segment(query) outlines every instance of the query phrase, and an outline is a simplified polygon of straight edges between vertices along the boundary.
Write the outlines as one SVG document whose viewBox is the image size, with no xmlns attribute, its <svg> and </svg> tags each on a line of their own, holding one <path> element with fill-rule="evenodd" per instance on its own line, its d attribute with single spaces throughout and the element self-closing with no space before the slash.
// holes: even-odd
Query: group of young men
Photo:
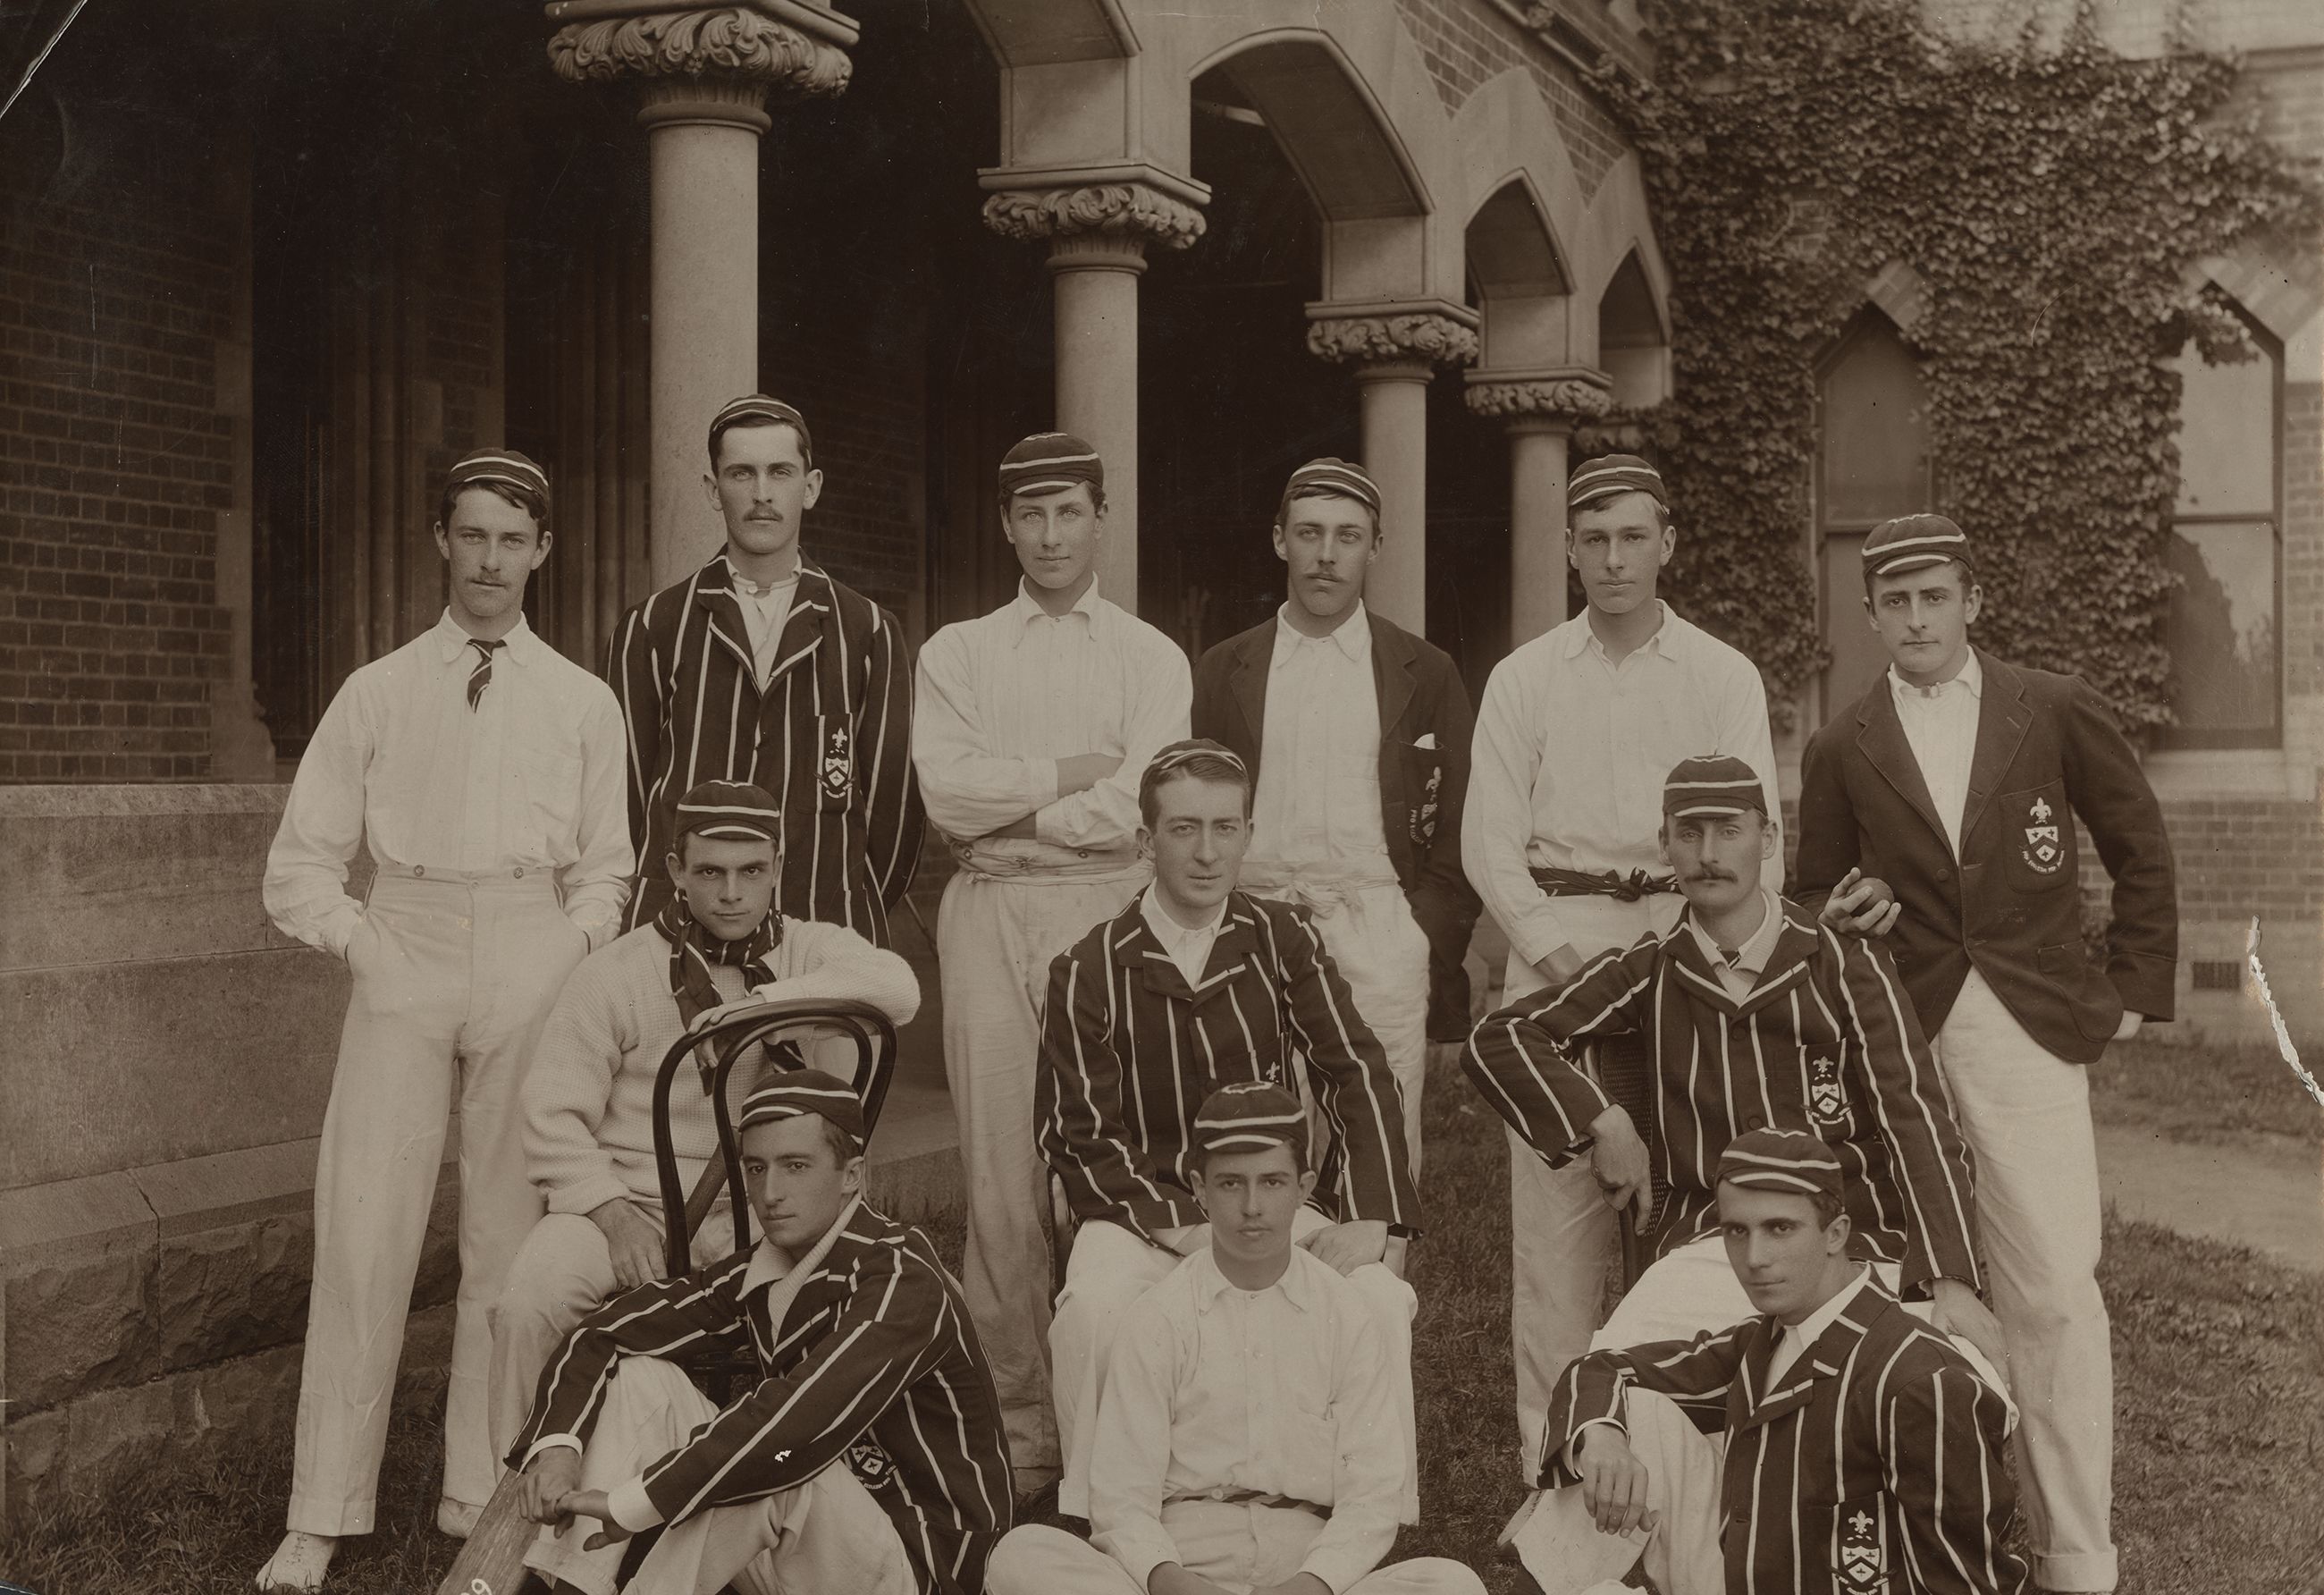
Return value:
<svg viewBox="0 0 2324 1595">
<path fill-rule="evenodd" d="M 600 681 L 526 628 L 522 592 L 551 546 L 547 478 L 512 450 L 469 455 L 448 475 L 436 528 L 450 601 L 436 628 L 351 677 L 316 730 L 268 862 L 266 907 L 284 931 L 346 958 L 354 984 L 317 1170 L 315 1274 L 288 1528 L 258 1587 L 320 1589 L 340 1538 L 370 1531 L 391 1391 L 450 1110 L 459 1111 L 460 1267 L 438 1526 L 465 1535 L 509 1469 L 542 1534 L 526 1560 L 551 1590 L 1194 1591 L 1473 1591 L 1477 1574 L 1442 1558 L 1381 1563 L 1420 1506 L 1412 1378 L 1422 1096 L 1432 1046 L 1460 1061 L 1511 1138 L 1512 1326 L 1525 1500 L 1504 1538 L 1543 1591 L 1612 1588 L 1642 1554 L 1664 1595 L 1769 1590 L 2017 1590 L 2028 1573 L 2007 1543 L 2022 1484 L 2041 1588 L 2110 1590 L 2110 1410 L 2095 1163 L 2081 1065 L 2171 1006 L 2176 923 L 2168 842 L 2134 755 L 2086 686 L 1973 650 L 1974 552 L 1950 520 L 1908 515 L 1867 539 L 1865 602 L 1895 668 L 1809 744 L 1790 901 L 1766 705 L 1756 668 L 1656 596 L 1677 545 L 1662 478 L 1635 456 L 1589 460 L 1569 482 L 1569 550 L 1589 607 L 1497 666 L 1476 717 L 1451 659 L 1364 607 L 1381 498 L 1360 466 L 1319 458 L 1291 474 L 1272 525 L 1286 603 L 1198 660 L 1096 591 L 1104 462 L 1070 434 L 1028 437 L 999 466 L 1000 518 L 1024 574 L 1010 604 L 908 650 L 896 619 L 802 557 L 799 531 L 824 484 L 799 411 L 752 394 L 711 421 L 705 491 L 727 535 L 714 560 L 624 617 Z M 667 1279 L 650 1096 L 665 1053 L 746 1005 L 790 999 L 866 1000 L 904 1025 L 921 996 L 890 931 L 931 820 L 954 859 L 936 925 L 945 1060 L 968 1193 L 967 1254 L 955 1281 L 921 1235 L 863 1205 L 860 1086 L 811 1034 L 760 1047 L 733 1108 L 755 1241 L 718 1210 L 695 1233 L 692 1272 Z M 1481 903 L 1508 939 L 1503 1007 L 1472 1026 L 1464 956 Z M 680 1082 L 669 1129 L 688 1189 L 719 1155 L 714 1103 Z M 2076 816 L 2116 881 L 2104 963 L 2082 943 Z M 1616 1222 L 1634 1223 L 1654 1261 L 1598 1323 Z M 1644 1124 L 1609 1095 L 1607 1060 L 1624 1049 L 1649 1081 Z M 681 1366 L 716 1352 L 751 1369 L 721 1408 Z M 347 890 L 359 847 L 377 867 L 362 901 Z"/>
</svg>

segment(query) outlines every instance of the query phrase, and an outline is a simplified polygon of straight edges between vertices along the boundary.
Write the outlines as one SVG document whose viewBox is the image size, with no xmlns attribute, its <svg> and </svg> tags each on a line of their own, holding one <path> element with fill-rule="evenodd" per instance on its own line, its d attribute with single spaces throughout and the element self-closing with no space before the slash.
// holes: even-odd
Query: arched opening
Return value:
<svg viewBox="0 0 2324 1595">
<path fill-rule="evenodd" d="M 1380 106 L 1333 43 L 1320 34 L 1263 34 L 1204 66 L 1194 78 L 1194 95 L 1198 103 L 1237 105 L 1251 112 L 1270 134 L 1322 217 L 1333 223 L 1419 216 L 1431 207 L 1416 166 L 1396 136 Z"/>
<path fill-rule="evenodd" d="M 1823 638 L 1832 659 L 1821 679 L 1819 721 L 1853 701 L 1876 681 L 1887 663 L 1885 650 L 1867 622 L 1862 604 L 1861 552 L 1866 534 L 1882 521 L 1934 506 L 1933 464 L 1925 383 L 1919 362 L 1886 314 L 1868 305 L 1853 321 L 1819 368 L 1813 536 Z"/>
<path fill-rule="evenodd" d="M 1668 393 L 1668 338 L 1663 318 L 1637 253 L 1634 250 L 1627 255 L 1608 283 L 1600 301 L 1598 330 L 1601 365 L 1610 375 L 1613 401 L 1621 407 L 1640 407 L 1658 402 Z"/>
</svg>

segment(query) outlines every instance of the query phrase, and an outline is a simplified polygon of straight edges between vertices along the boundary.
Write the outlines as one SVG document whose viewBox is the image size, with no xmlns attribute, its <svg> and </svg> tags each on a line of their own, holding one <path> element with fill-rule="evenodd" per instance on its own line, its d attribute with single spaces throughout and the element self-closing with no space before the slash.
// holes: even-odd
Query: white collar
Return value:
<svg viewBox="0 0 2324 1595">
<path fill-rule="evenodd" d="M 1982 700 L 1982 670 L 1977 649 L 1970 647 L 1962 668 L 1949 681 L 1926 689 L 1905 682 L 1893 663 L 1887 673 L 1893 695 L 1900 705 L 1910 700 L 1927 703 L 1942 699 L 1956 684 L 1964 687 L 1971 700 Z"/>
<path fill-rule="evenodd" d="M 787 1251 L 762 1235 L 755 1247 L 742 1280 L 741 1295 L 747 1297 L 753 1289 L 797 1275 L 805 1276 L 819 1267 L 862 1203 L 861 1193 L 851 1198 L 825 1233 L 805 1255 L 794 1260 Z"/>
<path fill-rule="evenodd" d="M 1351 662 L 1367 663 L 1371 650 L 1371 636 L 1367 610 L 1360 599 L 1347 617 L 1331 632 L 1318 639 L 1298 631 L 1288 620 L 1289 603 L 1286 603 L 1277 612 L 1277 624 L 1270 668 L 1280 668 L 1292 658 L 1302 643 L 1329 643 L 1334 645 Z"/>
<path fill-rule="evenodd" d="M 475 639 L 453 618 L 447 605 L 431 632 L 436 640 L 438 652 L 445 663 L 454 662 Z M 533 662 L 535 649 L 543 646 L 521 613 L 516 624 L 500 640 L 505 646 L 495 652 L 495 657 L 504 656 L 521 665 Z"/>
<path fill-rule="evenodd" d="M 1038 618 L 1051 618 L 1061 621 L 1073 614 L 1082 614 L 1093 634 L 1097 631 L 1102 613 L 1098 582 L 1093 577 L 1087 588 L 1064 615 L 1051 616 L 1030 594 L 1030 579 L 1020 575 L 1019 583 L 1008 608 L 1020 622 L 1020 630 Z"/>
<path fill-rule="evenodd" d="M 1764 885 L 1759 890 L 1765 910 L 1762 923 L 1736 952 L 1736 956 L 1730 961 L 1699 921 L 1690 907 L 1685 922 L 1714 970 L 1726 963 L 1756 978 L 1763 973 L 1785 922 L 1781 904 Z"/>
<path fill-rule="evenodd" d="M 1206 1313 L 1221 1296 L 1231 1291 L 1255 1297 L 1277 1290 L 1296 1308 L 1304 1313 L 1312 1307 L 1316 1288 L 1316 1281 L 1303 1270 L 1303 1263 L 1314 1261 L 1312 1256 L 1295 1245 L 1282 1275 L 1262 1291 L 1246 1291 L 1228 1279 L 1218 1267 L 1212 1248 L 1205 1246 L 1194 1250 L 1189 1264 L 1198 1309 Z"/>
<path fill-rule="evenodd" d="M 1797 1363 L 1866 1287 L 1873 1277 L 1870 1266 L 1858 1262 L 1857 1276 L 1799 1323 L 1782 1327 L 1782 1334 L 1793 1339 L 1797 1349 L 1793 1368 L 1785 1369 L 1785 1378 L 1796 1369 Z"/>
<path fill-rule="evenodd" d="M 1165 951 L 1174 955 L 1183 947 L 1214 937 L 1222 926 L 1227 904 L 1222 898 L 1217 913 L 1207 925 L 1189 927 L 1180 924 L 1158 901 L 1158 890 L 1150 884 L 1141 896 L 1141 913 L 1146 924 L 1163 945 Z"/>
<path fill-rule="evenodd" d="M 1681 658 L 1694 628 L 1674 611 L 1665 600 L 1655 600 L 1662 615 L 1662 622 L 1646 641 L 1632 650 L 1633 655 L 1652 652 L 1674 659 Z M 1604 649 L 1590 622 L 1587 607 L 1558 629 L 1565 634 L 1561 638 L 1560 651 L 1567 659 L 1577 657 L 1593 646 L 1603 655 Z"/>
</svg>

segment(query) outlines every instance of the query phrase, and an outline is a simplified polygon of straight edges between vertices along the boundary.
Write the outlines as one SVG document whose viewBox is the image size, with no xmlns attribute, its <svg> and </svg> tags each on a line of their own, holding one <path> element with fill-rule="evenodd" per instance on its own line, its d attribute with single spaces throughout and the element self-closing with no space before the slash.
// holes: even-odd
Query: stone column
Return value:
<svg viewBox="0 0 2324 1595">
<path fill-rule="evenodd" d="M 1472 372 L 1465 397 L 1471 410 L 1480 416 L 1506 418 L 1510 441 L 1510 647 L 1515 648 L 1563 622 L 1566 616 L 1565 499 L 1569 438 L 1577 425 L 1605 412 L 1611 403 L 1609 381 L 1602 373 L 1578 368 L 1553 373 Z"/>
<path fill-rule="evenodd" d="M 1384 616 L 1416 634 L 1426 634 L 1426 394 L 1434 364 L 1470 363 L 1479 353 L 1474 312 L 1451 303 L 1433 303 L 1426 308 L 1311 305 L 1308 346 L 1318 357 L 1352 367 L 1359 386 L 1362 463 L 1381 490 L 1384 540 L 1367 583 L 1366 603 Z"/>
<path fill-rule="evenodd" d="M 1105 460 L 1108 509 L 1098 562 L 1098 587 L 1109 600 L 1135 613 L 1138 610 L 1138 282 L 1149 241 L 1175 249 L 1189 248 L 1204 229 L 1199 204 L 1208 191 L 1156 171 L 1136 181 L 1065 181 L 1095 173 L 1046 174 L 1053 186 L 1023 187 L 1025 173 L 987 172 L 986 225 L 1007 237 L 1049 241 L 1055 334 L 1055 427 L 1089 440 Z"/>
<path fill-rule="evenodd" d="M 724 402 L 759 389 L 759 137 L 772 124 L 762 106 L 770 87 L 810 96 L 836 96 L 848 85 L 856 23 L 808 0 L 761 0 L 763 6 L 657 10 L 633 0 L 561 0 L 547 8 L 550 20 L 563 23 L 548 48 L 557 74 L 576 84 L 640 79 L 643 103 L 637 120 L 649 130 L 650 166 L 650 545 L 655 587 L 681 579 L 715 552 L 722 533 L 696 485 L 706 467 L 703 442 L 709 419 Z"/>
</svg>

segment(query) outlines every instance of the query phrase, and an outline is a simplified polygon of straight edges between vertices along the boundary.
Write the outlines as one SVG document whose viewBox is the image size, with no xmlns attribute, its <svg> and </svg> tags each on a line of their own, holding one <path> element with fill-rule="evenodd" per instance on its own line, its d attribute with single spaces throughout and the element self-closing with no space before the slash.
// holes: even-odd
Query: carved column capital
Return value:
<svg viewBox="0 0 2324 1595">
<path fill-rule="evenodd" d="M 1579 367 L 1541 372 L 1471 372 L 1464 400 L 1472 412 L 1480 416 L 1504 418 L 1514 423 L 1538 422 L 1572 427 L 1607 413 L 1613 407 L 1609 379 L 1602 373 Z"/>
<path fill-rule="evenodd" d="M 852 23 L 817 5 L 781 5 L 779 16 L 750 5 L 707 9 L 641 11 L 622 0 L 563 0 L 549 8 L 552 19 L 565 22 L 548 44 L 551 65 L 559 77 L 579 85 L 639 79 L 646 88 L 646 123 L 693 120 L 736 122 L 761 132 L 770 124 L 761 106 L 770 88 L 808 97 L 835 97 L 847 88 L 853 68 L 845 48 L 857 37 Z"/>
<path fill-rule="evenodd" d="M 1094 235 L 1115 244 L 1138 249 L 1149 241 L 1177 251 L 1190 247 L 1204 232 L 1205 219 L 1198 206 L 1147 181 L 1125 180 L 1001 189 L 990 194 L 983 205 L 983 221 L 998 235 L 1022 241 L 1060 240 Z"/>
<path fill-rule="evenodd" d="M 1352 315 L 1328 306 L 1311 306 L 1307 346 L 1312 354 L 1326 361 L 1359 366 L 1465 364 L 1476 359 L 1480 347 L 1472 314 L 1457 306 L 1440 309 L 1400 309 L 1394 307 L 1365 307 Z"/>
</svg>

